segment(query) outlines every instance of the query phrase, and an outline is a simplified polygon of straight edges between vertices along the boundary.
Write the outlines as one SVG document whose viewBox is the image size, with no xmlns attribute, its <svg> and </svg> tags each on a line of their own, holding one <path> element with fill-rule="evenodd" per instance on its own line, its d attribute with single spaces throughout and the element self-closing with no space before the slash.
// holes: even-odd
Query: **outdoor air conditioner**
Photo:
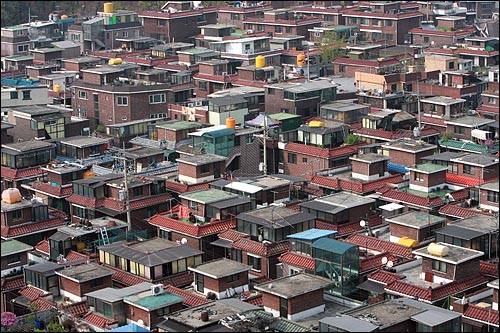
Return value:
<svg viewBox="0 0 500 333">
<path fill-rule="evenodd" d="M 202 101 L 195 101 L 195 106 L 202 106 L 202 104 L 203 106 Z"/>
<path fill-rule="evenodd" d="M 157 284 L 152 286 L 151 287 L 151 292 L 153 296 L 156 296 L 162 294 L 164 291 L 163 285 L 161 284 Z"/>
</svg>

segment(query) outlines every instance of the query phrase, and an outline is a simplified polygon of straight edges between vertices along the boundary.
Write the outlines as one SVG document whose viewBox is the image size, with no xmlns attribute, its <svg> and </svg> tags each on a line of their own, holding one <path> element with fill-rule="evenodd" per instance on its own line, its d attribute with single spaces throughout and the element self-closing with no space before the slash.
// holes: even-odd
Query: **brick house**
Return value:
<svg viewBox="0 0 500 333">
<path fill-rule="evenodd" d="M 171 41 L 184 42 L 193 42 L 192 38 L 200 32 L 199 27 L 208 24 L 213 24 L 217 23 L 217 13 L 218 9 L 214 7 L 200 8 L 195 9 L 189 8 L 175 9 L 175 4 L 166 4 L 161 11 L 147 11 L 141 12 L 138 16 L 144 27 L 144 35 L 170 43 Z M 174 10 L 170 10 L 166 7 L 172 7 Z"/>
<path fill-rule="evenodd" d="M 390 162 L 388 162 L 388 167 L 390 171 L 396 171 L 397 167 L 394 166 L 396 165 L 407 167 L 421 163 L 421 158 L 428 156 L 433 155 L 434 151 L 438 146 L 430 144 L 421 141 L 417 141 L 413 139 L 400 139 L 392 142 L 388 142 L 382 145 L 383 154 L 390 157 Z"/>
<path fill-rule="evenodd" d="M 2 254 L 1 255 L 1 277 L 3 278 L 6 276 L 14 276 L 18 274 L 17 272 L 21 273 L 23 268 L 28 265 L 28 251 L 33 250 L 33 246 L 20 242 L 14 239 L 10 239 L 12 240 L 1 241 Z"/>
<path fill-rule="evenodd" d="M 489 181 L 482 184 L 478 186 L 481 191 L 479 195 L 479 208 L 492 211 L 499 213 L 499 181 L 498 179 L 494 181 Z"/>
<path fill-rule="evenodd" d="M 198 63 L 199 67 L 199 72 L 194 75 L 193 77 L 196 87 L 195 94 L 197 98 L 204 98 L 213 93 L 224 89 L 223 87 L 231 84 L 231 79 L 230 75 L 232 74 L 229 68 L 229 60 L 213 59 L 209 60 Z"/>
<path fill-rule="evenodd" d="M 97 65 L 104 65 L 105 60 L 99 57 L 93 56 L 81 56 L 64 59 L 62 59 L 62 65 L 66 71 L 77 72 L 83 78 L 83 72 L 81 70 L 95 67 Z"/>
<path fill-rule="evenodd" d="M 420 99 L 422 113 L 431 117 L 440 117 L 448 119 L 458 117 L 464 115 L 463 111 L 465 107 L 466 100 L 459 98 L 452 98 L 444 96 L 434 96 L 432 97 L 424 98 Z"/>
<path fill-rule="evenodd" d="M 472 186 L 497 179 L 499 177 L 498 162 L 498 158 L 490 155 L 468 154 L 451 158 L 450 159 L 452 171 L 446 174 L 446 180 L 451 183 L 468 186 Z M 477 192 L 474 198 L 477 202 Z"/>
<path fill-rule="evenodd" d="M 352 170 L 351 178 L 355 178 L 368 181 L 375 180 L 389 175 L 387 168 L 387 162 L 391 159 L 388 157 L 380 154 L 370 153 L 365 153 L 363 154 L 358 154 L 350 157 Z"/>
<path fill-rule="evenodd" d="M 212 154 L 202 154 L 200 155 L 188 156 L 176 159 L 179 164 L 179 172 L 178 177 L 180 182 L 191 184 L 197 184 L 207 182 L 221 177 L 225 170 L 226 157 Z"/>
<path fill-rule="evenodd" d="M 271 114 L 283 112 L 301 116 L 307 118 L 313 116 L 318 116 L 319 106 L 322 103 L 327 103 L 336 100 L 337 89 L 337 85 L 327 80 L 321 80 L 302 83 L 280 83 L 263 86 L 266 88 L 265 97 L 265 108 L 267 113 Z"/>
<path fill-rule="evenodd" d="M 419 191 L 430 193 L 428 192 L 438 191 L 446 186 L 446 178 L 447 168 L 448 167 L 430 163 L 423 163 L 406 168 L 410 171 L 410 180 L 409 189 Z"/>
<path fill-rule="evenodd" d="M 248 272 L 250 271 L 251 267 L 229 259 L 222 258 L 220 259 L 204 263 L 193 267 L 189 267 L 189 270 L 195 273 L 195 289 L 196 291 L 205 295 L 215 294 L 217 299 L 229 298 L 236 294 L 239 294 L 249 290 L 248 277 Z"/>
<path fill-rule="evenodd" d="M 59 277 L 60 296 L 69 298 L 72 302 L 80 302 L 86 300 L 86 293 L 112 286 L 112 276 L 115 272 L 100 265 L 95 263 L 89 263 L 89 264 L 73 266 L 62 269 L 55 272 Z"/>
<path fill-rule="evenodd" d="M 65 157 L 78 159 L 82 160 L 98 156 L 104 155 L 105 150 L 110 149 L 109 141 L 108 139 L 95 137 L 91 136 L 73 136 L 69 137 L 51 141 L 56 144 L 56 154 Z"/>
<path fill-rule="evenodd" d="M 457 30 L 446 31 L 440 30 L 434 30 L 419 28 L 416 27 L 409 30 L 410 38 L 412 44 L 417 45 L 424 45 L 436 47 L 458 43 L 465 43 L 465 39 L 474 35 L 476 31 L 473 27 L 467 27 L 461 28 Z"/>
<path fill-rule="evenodd" d="M 304 273 L 300 273 L 285 277 L 276 279 L 268 283 L 256 285 L 254 288 L 262 292 L 263 296 L 264 310 L 273 314 L 273 316 L 286 318 L 290 320 L 298 320 L 324 312 L 325 308 L 325 304 L 323 298 L 324 288 L 334 284 L 333 281 L 317 276 Z"/>
<path fill-rule="evenodd" d="M 158 165 L 164 161 L 164 150 L 162 149 L 151 147 L 132 147 L 122 151 L 122 156 L 128 159 L 128 163 L 133 167 L 136 172 L 147 169 L 151 166 Z"/>
<path fill-rule="evenodd" d="M 170 104 L 168 106 L 168 114 L 170 119 L 177 121 L 186 121 L 195 122 L 201 124 L 208 124 L 208 108 L 204 107 L 202 102 L 194 103 L 188 102 L 190 103 Z"/>
<path fill-rule="evenodd" d="M 29 27 L 25 26 L 14 26 L 10 27 L 1 27 L 2 36 L 1 51 L 2 57 L 7 56 L 26 55 L 29 50 L 31 45 L 29 35 Z M 10 70 L 7 68 L 2 68 L 5 70 Z"/>
<path fill-rule="evenodd" d="M 191 133 L 204 126 L 202 123 L 194 121 L 180 120 L 172 120 L 170 121 L 162 122 L 155 125 L 156 135 L 156 139 L 160 141 L 164 140 L 167 148 L 172 146 L 175 147 L 182 142 L 190 139 L 187 133 Z"/>
<path fill-rule="evenodd" d="M 157 118 L 167 112 L 167 103 L 174 103 L 174 94 L 169 83 L 160 83 L 137 80 L 134 77 L 137 66 L 130 64 L 120 64 L 118 65 L 108 65 L 96 68 L 83 69 L 83 80 L 75 82 L 73 86 L 75 93 L 73 104 L 74 116 L 90 119 L 90 130 L 94 132 L 99 124 L 107 126 L 144 119 Z"/>
<path fill-rule="evenodd" d="M 390 229 L 390 241 L 400 244 L 405 245 L 405 242 L 417 241 L 419 244 L 430 239 L 434 239 L 436 230 L 444 227 L 447 220 L 443 217 L 412 211 L 411 211 L 400 214 L 385 218 L 385 222 L 389 223 Z"/>
<path fill-rule="evenodd" d="M 115 270 L 113 277 L 113 285 L 129 285 L 121 279 L 129 275 L 137 278 L 137 281 L 143 282 L 160 283 L 167 282 L 176 286 L 183 286 L 191 284 L 194 279 L 187 268 L 194 265 L 202 263 L 202 256 L 203 252 L 187 244 L 182 244 L 162 238 L 154 238 L 143 241 L 126 243 L 122 241 L 107 245 L 99 246 L 99 261 L 105 265 L 105 267 Z"/>
<path fill-rule="evenodd" d="M 18 188 L 22 194 L 27 195 L 28 191 L 22 189 L 20 185 L 35 179 L 44 177 L 46 173 L 38 167 L 50 162 L 56 157 L 56 144 L 42 141 L 30 141 L 28 142 L 23 142 L 7 144 L 2 144 L 2 163 L 1 168 L 2 188 Z"/>
<path fill-rule="evenodd" d="M 217 23 L 222 24 L 229 24 L 233 25 L 238 29 L 244 29 L 244 21 L 251 18 L 264 18 L 264 12 L 272 9 L 273 8 L 271 4 L 264 4 L 257 6 L 253 4 L 248 6 L 243 4 L 239 7 L 235 7 L 225 6 L 217 8 Z M 258 30 L 256 28 L 255 32 Z"/>
<path fill-rule="evenodd" d="M 36 245 L 38 242 L 54 233 L 54 230 L 64 225 L 66 216 L 63 212 L 50 208 L 45 204 L 25 199 L 20 196 L 20 192 L 16 189 L 4 190 L 3 194 L 7 191 L 16 192 L 19 197 L 9 204 L 3 196 L 1 206 L 1 236 L 3 240 L 7 240 L 14 239 L 32 246 Z"/>
<path fill-rule="evenodd" d="M 493 133 L 487 131 L 487 125 L 494 123 L 494 119 L 488 119 L 471 116 L 466 116 L 464 117 L 446 120 L 444 122 L 447 126 L 447 132 L 453 133 L 453 139 L 475 141 L 481 143 L 487 140 L 493 138 Z"/>
<path fill-rule="evenodd" d="M 334 101 L 336 102 L 320 105 L 320 117 L 324 119 L 331 120 L 339 122 L 346 124 L 355 123 L 360 121 L 362 116 L 370 113 L 370 107 L 366 105 L 354 103 L 348 103 L 340 101 Z"/>
</svg>

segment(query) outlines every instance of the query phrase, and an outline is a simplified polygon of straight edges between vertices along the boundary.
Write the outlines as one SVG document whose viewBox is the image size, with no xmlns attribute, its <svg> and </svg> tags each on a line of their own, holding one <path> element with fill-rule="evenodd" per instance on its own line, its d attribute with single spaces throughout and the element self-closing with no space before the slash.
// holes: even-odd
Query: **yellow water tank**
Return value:
<svg viewBox="0 0 500 333">
<path fill-rule="evenodd" d="M 449 249 L 447 246 L 442 245 L 435 243 L 431 243 L 428 245 L 427 252 L 430 254 L 435 256 L 444 257 L 448 255 Z"/>
<path fill-rule="evenodd" d="M 104 3 L 104 12 L 107 13 L 113 13 L 114 11 L 114 4 L 110 2 L 106 3 Z"/>
<path fill-rule="evenodd" d="M 61 90 L 61 85 L 59 84 L 55 84 L 53 87 L 53 91 L 56 93 L 60 93 L 62 89 Z"/>
<path fill-rule="evenodd" d="M 309 122 L 308 126 L 311 127 L 324 127 L 325 125 L 325 123 L 321 121 L 315 120 L 313 120 Z"/>
<path fill-rule="evenodd" d="M 111 58 L 113 59 L 109 59 L 108 64 L 111 65 L 118 65 L 122 63 L 123 62 L 121 58 Z"/>
<path fill-rule="evenodd" d="M 76 244 L 77 250 L 78 253 L 82 253 L 84 250 L 86 246 L 84 242 L 79 242 Z"/>
<path fill-rule="evenodd" d="M 63 15 L 62 14 L 61 19 L 65 20 L 63 19 L 68 19 L 69 18 L 68 15 Z"/>
<path fill-rule="evenodd" d="M 226 120 L 226 128 L 230 128 L 235 129 L 236 125 L 235 120 L 235 118 L 229 117 Z"/>
<path fill-rule="evenodd" d="M 305 66 L 306 64 L 306 55 L 302 54 L 298 54 L 300 55 L 297 55 L 297 66 Z"/>
<path fill-rule="evenodd" d="M 2 201 L 8 204 L 13 204 L 22 201 L 22 197 L 20 192 L 19 189 L 15 188 L 8 188 L 2 192 Z"/>
<path fill-rule="evenodd" d="M 260 55 L 256 57 L 256 63 L 255 61 L 256 68 L 262 68 L 266 66 L 266 61 L 264 56 Z"/>
<path fill-rule="evenodd" d="M 83 175 L 84 180 L 85 179 L 89 178 L 93 178 L 95 175 L 95 173 L 90 169 L 88 170 L 86 170 Z"/>
<path fill-rule="evenodd" d="M 414 247 L 418 246 L 419 242 L 417 240 L 406 237 L 402 237 L 398 240 L 398 244 L 408 247 Z"/>
</svg>

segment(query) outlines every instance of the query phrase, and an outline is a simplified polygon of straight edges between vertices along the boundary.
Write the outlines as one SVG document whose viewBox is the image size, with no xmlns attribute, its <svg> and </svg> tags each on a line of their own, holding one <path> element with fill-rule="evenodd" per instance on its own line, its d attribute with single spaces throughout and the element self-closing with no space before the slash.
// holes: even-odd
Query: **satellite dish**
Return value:
<svg viewBox="0 0 500 333">
<path fill-rule="evenodd" d="M 359 223 L 361 227 L 365 227 L 366 225 L 366 221 L 362 220 L 359 222 Z"/>
<path fill-rule="evenodd" d="M 144 326 L 144 321 L 141 319 L 140 319 L 137 321 L 138 325 L 143 326 Z"/>
<path fill-rule="evenodd" d="M 188 242 L 186 238 L 182 238 L 181 240 L 181 244 L 184 245 L 188 243 L 186 242 Z"/>
<path fill-rule="evenodd" d="M 381 262 L 384 266 L 385 265 L 389 262 L 388 261 L 387 257 L 383 257 L 381 260 Z"/>
<path fill-rule="evenodd" d="M 387 263 L 387 267 L 392 268 L 394 264 L 393 261 L 388 261 Z"/>
</svg>

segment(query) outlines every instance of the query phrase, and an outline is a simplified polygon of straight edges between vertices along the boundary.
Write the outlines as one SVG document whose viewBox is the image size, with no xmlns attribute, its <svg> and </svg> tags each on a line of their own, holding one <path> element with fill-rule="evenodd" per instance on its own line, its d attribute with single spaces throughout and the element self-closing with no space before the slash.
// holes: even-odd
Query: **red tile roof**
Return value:
<svg viewBox="0 0 500 333">
<path fill-rule="evenodd" d="M 63 310 L 67 313 L 72 315 L 76 317 L 79 317 L 85 315 L 89 310 L 86 301 L 81 301 L 83 302 L 74 303 L 63 307 Z"/>
<path fill-rule="evenodd" d="M 246 238 L 242 238 L 232 243 L 233 247 L 255 254 L 266 257 L 286 252 L 290 250 L 290 243 L 287 241 L 277 242 L 269 244 L 265 244 Z"/>
<path fill-rule="evenodd" d="M 485 275 L 490 276 L 497 278 L 499 277 L 499 270 L 498 265 L 494 263 L 490 263 L 482 261 L 480 263 L 480 272 Z"/>
<path fill-rule="evenodd" d="M 59 198 L 67 197 L 73 193 L 73 188 L 71 184 L 66 185 L 62 186 L 53 186 L 48 183 L 39 181 L 40 180 L 35 180 L 32 185 L 32 187 L 35 191 L 39 191 L 50 195 Z"/>
<path fill-rule="evenodd" d="M 171 230 L 177 232 L 191 236 L 198 237 L 203 237 L 209 235 L 218 233 L 228 229 L 233 229 L 236 227 L 236 223 L 235 219 L 206 223 L 202 225 L 196 225 L 192 224 L 172 218 L 168 217 L 164 215 L 157 214 L 149 219 L 149 223 L 154 226 L 166 228 Z"/>
<path fill-rule="evenodd" d="M 2 277 L 1 280 L 1 288 L 0 288 L 3 292 L 15 290 L 25 287 L 26 285 L 23 275 L 17 275 L 19 276 L 11 277 L 6 277 L 8 278 Z"/>
<path fill-rule="evenodd" d="M 311 257 L 291 252 L 287 252 L 282 254 L 282 255 L 278 257 L 278 260 L 284 263 L 286 263 L 293 266 L 298 267 L 304 268 L 310 270 L 314 270 L 315 266 L 314 259 Z"/>
<path fill-rule="evenodd" d="M 351 8 L 347 8 L 349 9 L 343 10 L 343 14 L 344 16 L 363 17 L 370 17 L 383 19 L 386 18 L 400 18 L 417 17 L 421 17 L 424 15 L 418 11 L 407 12 L 393 13 L 394 14 L 386 13 L 381 13 L 361 11 L 356 11 L 358 10 Z"/>
<path fill-rule="evenodd" d="M 407 247 L 399 244 L 383 240 L 373 237 L 360 234 L 353 234 L 343 241 L 359 246 L 361 248 L 366 248 L 377 251 L 382 252 L 388 252 L 394 255 L 401 256 L 399 257 L 413 258 L 412 249 L 411 247 Z"/>
<path fill-rule="evenodd" d="M 43 297 L 40 297 L 35 300 L 34 300 L 28 305 L 32 306 L 38 304 L 38 308 L 37 311 L 44 311 L 49 310 L 55 307 L 55 303 Z"/>
<path fill-rule="evenodd" d="M 81 318 L 85 321 L 97 327 L 103 328 L 104 329 L 108 329 L 110 324 L 111 325 L 119 322 L 116 320 L 107 318 L 97 313 L 93 312 Z"/>
<path fill-rule="evenodd" d="M 315 175 L 311 178 L 310 183 L 329 188 L 334 189 L 340 189 L 357 193 L 362 194 L 368 193 L 380 188 L 386 184 L 396 184 L 402 182 L 403 180 L 402 176 L 398 174 L 399 175 L 395 175 L 371 181 L 366 181 L 350 179 L 349 180 L 336 177 L 328 177 L 317 175 Z"/>
<path fill-rule="evenodd" d="M 223 239 L 231 241 L 235 241 L 242 238 L 246 238 L 250 236 L 246 234 L 235 230 L 233 229 L 228 229 L 218 234 L 219 239 Z"/>
<path fill-rule="evenodd" d="M 478 111 L 492 113 L 499 113 L 500 111 L 498 107 L 490 106 L 482 104 L 482 105 L 477 108 L 476 110 Z"/>
<path fill-rule="evenodd" d="M 66 260 L 69 261 L 81 259 L 90 259 L 90 256 L 88 255 L 82 254 L 75 251 L 71 250 L 66 257 Z"/>
<path fill-rule="evenodd" d="M 462 188 L 464 189 L 457 190 L 450 192 L 450 195 L 453 197 L 454 201 L 458 201 L 469 198 L 470 190 L 467 188 Z"/>
<path fill-rule="evenodd" d="M 261 306 L 261 308 L 264 304 L 263 303 L 263 299 L 262 294 L 256 294 L 241 300 L 243 301 L 250 304 L 257 306 Z"/>
<path fill-rule="evenodd" d="M 485 212 L 481 211 L 475 209 L 462 207 L 457 204 L 449 204 L 440 208 L 438 212 L 442 215 L 458 218 L 466 218 L 474 216 L 480 215 L 493 216 L 489 212 Z"/>
<path fill-rule="evenodd" d="M 39 166 L 32 167 L 21 169 L 13 169 L 8 167 L 2 166 L 1 167 L 1 174 L 3 178 L 6 178 L 12 180 L 17 180 L 25 178 L 33 178 L 40 175 L 45 174 L 47 174 L 47 172 L 43 170 L 40 169 Z"/>
<path fill-rule="evenodd" d="M 390 262 L 391 260 L 394 264 L 398 261 L 398 257 L 395 256 L 388 252 L 385 252 L 363 259 L 360 260 L 360 272 L 366 272 L 376 268 L 380 268 L 383 265 L 381 261 L 383 257 L 386 257 Z"/>
<path fill-rule="evenodd" d="M 173 276 L 169 276 L 155 281 L 155 283 L 161 283 L 165 285 L 172 285 L 176 287 L 184 287 L 189 285 L 193 283 L 194 279 L 194 276 L 191 271 L 186 271 L 186 272 L 178 274 Z"/>
<path fill-rule="evenodd" d="M 450 31 L 434 30 L 430 30 L 419 28 L 413 28 L 409 30 L 410 35 L 411 34 L 429 35 L 442 36 L 468 36 L 473 34 L 476 30 L 472 27 L 468 27 L 464 29 L 459 31 Z"/>
<path fill-rule="evenodd" d="M 168 193 L 158 195 L 146 197 L 130 201 L 130 210 L 138 210 L 147 207 L 152 206 L 163 203 L 172 198 L 172 196 Z M 118 211 L 126 211 L 125 205 L 125 201 L 116 200 L 112 198 L 107 198 L 102 202 L 104 207 Z"/>
<path fill-rule="evenodd" d="M 380 194 L 380 199 L 381 199 L 393 202 L 401 202 L 410 205 L 418 206 L 419 207 L 428 209 L 433 208 L 440 206 L 444 204 L 443 200 L 438 196 L 430 198 L 431 197 L 423 197 L 413 194 L 405 192 L 400 191 L 395 189 L 390 189 Z"/>
<path fill-rule="evenodd" d="M 224 80 L 228 80 L 226 81 L 229 82 L 237 80 L 237 75 L 230 75 L 226 76 L 220 75 L 213 75 L 201 73 L 197 73 L 193 75 L 193 79 L 196 80 L 206 80 L 212 82 L 222 83 L 227 82 Z"/>
<path fill-rule="evenodd" d="M 488 323 L 494 325 L 498 327 L 499 325 L 499 311 L 490 309 L 482 308 L 472 304 L 468 304 L 467 309 L 463 312 L 463 317 L 466 318 L 482 322 L 483 323 Z"/>
<path fill-rule="evenodd" d="M 465 186 L 473 186 L 494 180 L 498 179 L 498 177 L 491 179 L 486 180 L 486 181 L 482 179 L 480 180 L 476 178 L 460 175 L 450 173 L 446 173 L 446 182 L 451 183 L 457 184 Z"/>
<path fill-rule="evenodd" d="M 73 194 L 66 198 L 67 201 L 74 204 L 85 207 L 92 208 L 100 207 L 104 201 L 103 199 L 90 198 L 76 194 L 73 193 Z"/>
<path fill-rule="evenodd" d="M 395 281 L 400 280 L 405 278 L 405 276 L 400 274 L 390 272 L 379 269 L 372 273 L 368 275 L 368 280 L 371 280 L 377 282 L 382 283 L 386 285 L 394 282 Z"/>
<path fill-rule="evenodd" d="M 127 286 L 130 286 L 142 283 L 143 282 L 148 282 L 148 280 L 128 272 L 123 271 L 117 268 L 104 264 L 105 267 L 108 268 L 115 270 L 115 274 L 112 275 L 112 279 L 117 281 Z"/>
<path fill-rule="evenodd" d="M 184 300 L 183 304 L 189 306 L 189 307 L 193 307 L 201 305 L 212 302 L 212 300 L 210 300 L 205 297 L 203 297 L 176 287 L 169 285 L 163 287 L 165 291 L 170 293 L 175 294 L 184 298 Z"/>
<path fill-rule="evenodd" d="M 412 297 L 417 296 L 421 299 L 432 302 L 440 300 L 456 293 L 463 292 L 478 286 L 485 285 L 489 280 L 484 275 L 479 275 L 472 278 L 458 282 L 454 281 L 434 288 L 419 286 L 404 281 L 398 280 L 386 285 L 385 290 L 402 295 Z"/>
<path fill-rule="evenodd" d="M 58 228 L 66 224 L 63 217 L 56 217 L 49 220 L 37 222 L 31 222 L 16 226 L 1 226 L 1 236 L 5 238 L 12 238 L 31 234 L 45 231 Z"/>
<path fill-rule="evenodd" d="M 32 300 L 34 300 L 38 298 L 43 295 L 47 294 L 49 294 L 45 291 L 29 285 L 29 286 L 26 287 L 20 290 L 19 291 L 20 294 L 29 298 Z"/>
<path fill-rule="evenodd" d="M 425 123 L 439 126 L 443 127 L 447 127 L 448 126 L 444 123 L 445 119 L 436 117 L 428 116 L 421 115 L 421 122 L 425 124 Z"/>
<path fill-rule="evenodd" d="M 304 144 L 292 142 L 288 142 L 285 147 L 285 151 L 290 151 L 307 155 L 323 158 L 329 158 L 347 155 L 352 155 L 357 153 L 357 149 L 361 146 L 365 145 L 364 143 L 360 144 L 355 144 L 342 147 L 332 148 L 321 148 L 313 146 L 309 146 Z"/>
<path fill-rule="evenodd" d="M 269 278 L 264 275 L 261 275 L 254 278 L 249 279 L 250 282 L 253 283 L 258 284 L 265 283 L 273 280 Z M 253 271 L 252 274 L 255 274 Z"/>
<path fill-rule="evenodd" d="M 43 252 L 43 253 L 48 255 L 50 254 L 49 241 L 47 240 L 43 240 L 41 241 L 35 245 L 35 249 L 38 251 Z"/>
</svg>

